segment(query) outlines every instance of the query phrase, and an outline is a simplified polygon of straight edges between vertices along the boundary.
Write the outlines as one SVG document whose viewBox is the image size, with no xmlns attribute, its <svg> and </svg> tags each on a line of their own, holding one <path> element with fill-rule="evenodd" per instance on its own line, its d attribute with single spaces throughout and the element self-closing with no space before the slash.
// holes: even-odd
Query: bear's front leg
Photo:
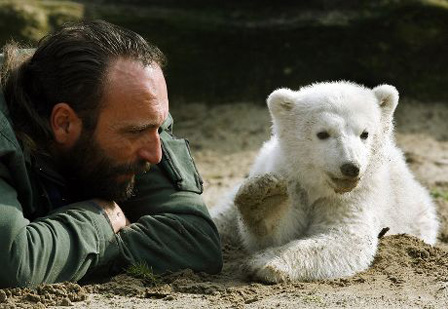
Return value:
<svg viewBox="0 0 448 309">
<path fill-rule="evenodd" d="M 298 239 L 281 246 L 267 248 L 255 253 L 244 266 L 246 274 L 254 280 L 271 283 L 275 283 L 287 281 L 306 281 L 322 279 L 339 278 L 353 275 L 358 272 L 365 270 L 372 263 L 378 244 L 378 240 L 376 236 L 372 234 L 360 232 L 359 234 L 354 234 L 344 230 L 337 232 L 332 231 L 327 234 L 320 234 L 307 239 Z"/>
<path fill-rule="evenodd" d="M 235 204 L 240 215 L 241 222 L 240 226 L 243 234 L 247 232 L 251 234 L 251 239 L 253 237 L 262 239 L 274 233 L 282 219 L 285 215 L 290 206 L 290 202 L 287 191 L 287 185 L 285 180 L 272 174 L 264 174 L 248 178 L 240 187 L 235 197 Z"/>
</svg>

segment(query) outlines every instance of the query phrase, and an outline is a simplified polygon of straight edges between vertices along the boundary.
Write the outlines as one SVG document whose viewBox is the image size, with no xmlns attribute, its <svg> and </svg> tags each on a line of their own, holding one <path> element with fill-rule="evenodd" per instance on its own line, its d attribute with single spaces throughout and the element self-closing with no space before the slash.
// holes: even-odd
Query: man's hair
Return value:
<svg viewBox="0 0 448 309">
<path fill-rule="evenodd" d="M 49 121 L 53 107 L 58 103 L 63 102 L 68 103 L 82 120 L 84 129 L 89 130 L 95 129 L 107 78 L 107 72 L 114 60 L 122 58 L 140 62 L 144 67 L 155 63 L 163 67 L 166 61 L 164 55 L 156 46 L 152 45 L 135 32 L 117 26 L 103 21 L 91 21 L 67 25 L 54 33 L 48 35 L 41 40 L 34 54 L 22 57 L 17 44 L 9 44 L 4 49 L 5 59 L 1 79 L 2 86 L 16 135 L 28 150 L 47 151 L 53 137 Z"/>
</svg>

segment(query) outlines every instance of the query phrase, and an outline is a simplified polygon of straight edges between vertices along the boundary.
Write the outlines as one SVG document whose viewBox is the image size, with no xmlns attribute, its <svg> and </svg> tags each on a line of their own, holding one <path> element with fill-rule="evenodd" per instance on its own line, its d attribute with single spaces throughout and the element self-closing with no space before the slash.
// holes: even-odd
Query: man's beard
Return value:
<svg viewBox="0 0 448 309">
<path fill-rule="evenodd" d="M 135 179 L 135 175 L 149 171 L 150 165 L 147 161 L 139 161 L 134 163 L 121 165 L 115 163 L 97 143 L 92 132 L 83 132 L 78 140 L 70 151 L 61 155 L 60 162 L 61 171 L 67 181 L 68 191 L 72 193 L 72 199 L 79 200 L 97 198 L 118 202 L 126 200 L 134 195 Z M 125 177 L 120 181 L 120 176 Z"/>
</svg>

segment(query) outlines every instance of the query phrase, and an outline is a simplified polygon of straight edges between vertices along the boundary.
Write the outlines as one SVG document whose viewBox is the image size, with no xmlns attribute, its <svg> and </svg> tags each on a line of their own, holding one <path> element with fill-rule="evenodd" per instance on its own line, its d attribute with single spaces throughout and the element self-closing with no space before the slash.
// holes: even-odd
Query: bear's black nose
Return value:
<svg viewBox="0 0 448 309">
<path fill-rule="evenodd" d="M 352 163 L 345 163 L 347 164 L 343 164 L 340 168 L 341 171 L 344 176 L 353 177 L 357 177 L 359 174 L 359 167 Z"/>
</svg>

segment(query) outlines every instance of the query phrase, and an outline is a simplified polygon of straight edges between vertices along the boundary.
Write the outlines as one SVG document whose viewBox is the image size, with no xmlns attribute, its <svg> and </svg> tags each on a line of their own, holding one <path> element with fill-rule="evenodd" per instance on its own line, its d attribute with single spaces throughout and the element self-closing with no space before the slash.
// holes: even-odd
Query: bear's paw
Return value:
<svg viewBox="0 0 448 309">
<path fill-rule="evenodd" d="M 235 204 L 242 216 L 248 219 L 250 218 L 255 219 L 260 219 L 268 217 L 271 212 L 282 205 L 284 205 L 288 198 L 286 181 L 278 176 L 271 174 L 264 174 L 248 178 L 248 179 L 242 184 L 235 197 Z"/>
<path fill-rule="evenodd" d="M 275 283 L 286 282 L 290 280 L 290 273 L 287 265 L 283 259 L 273 253 L 269 252 L 265 252 L 260 254 L 257 254 L 250 259 L 244 266 L 246 272 L 251 279 L 262 282 L 267 283 Z"/>
</svg>

